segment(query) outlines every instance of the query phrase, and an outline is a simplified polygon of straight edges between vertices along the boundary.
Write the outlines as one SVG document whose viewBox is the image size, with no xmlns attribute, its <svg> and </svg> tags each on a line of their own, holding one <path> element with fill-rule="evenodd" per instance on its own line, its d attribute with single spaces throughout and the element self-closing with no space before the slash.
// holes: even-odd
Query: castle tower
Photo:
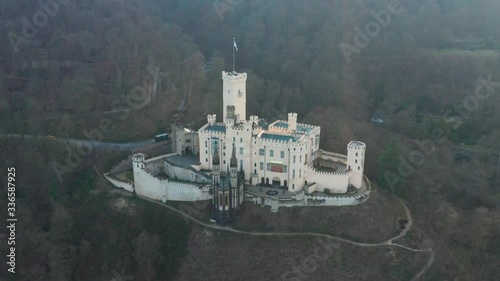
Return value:
<svg viewBox="0 0 500 281">
<path fill-rule="evenodd" d="M 238 187 L 237 182 L 238 170 L 237 172 L 238 166 L 237 168 L 236 150 L 235 146 L 233 143 L 232 154 L 230 161 L 230 169 L 229 167 L 230 181 L 231 187 Z"/>
<path fill-rule="evenodd" d="M 207 115 L 207 121 L 211 126 L 214 125 L 215 125 L 216 121 L 216 114 L 211 114 Z"/>
<path fill-rule="evenodd" d="M 212 163 L 213 167 L 212 168 L 213 184 L 215 185 L 219 183 L 220 181 L 220 173 L 221 175 L 220 166 L 220 158 L 219 153 L 218 146 L 217 143 L 214 152 L 214 154 L 212 158 Z"/>
<path fill-rule="evenodd" d="M 134 174 L 138 171 L 142 169 L 145 169 L 145 155 L 141 153 L 137 153 L 132 156 L 133 168 Z"/>
<path fill-rule="evenodd" d="M 223 110 L 224 114 L 223 118 L 224 122 L 227 118 L 227 106 L 235 106 L 235 112 L 234 110 L 235 117 L 239 115 L 239 119 L 242 121 L 246 120 L 246 89 L 247 73 L 228 72 L 222 71 L 223 87 Z"/>
<path fill-rule="evenodd" d="M 297 128 L 297 113 L 288 113 L 288 129 L 292 131 L 295 131 Z"/>
<path fill-rule="evenodd" d="M 351 141 L 347 147 L 347 169 L 351 171 L 351 176 L 349 179 L 349 184 L 354 185 L 357 189 L 361 188 L 362 182 L 363 181 L 364 163 L 366 147 L 365 143 L 357 141 Z"/>
<path fill-rule="evenodd" d="M 140 185 L 138 180 L 143 169 L 145 169 L 145 155 L 141 153 L 137 153 L 139 154 L 134 154 L 132 157 L 132 161 L 134 180 L 134 191 L 138 189 L 138 187 L 140 191 Z"/>
</svg>

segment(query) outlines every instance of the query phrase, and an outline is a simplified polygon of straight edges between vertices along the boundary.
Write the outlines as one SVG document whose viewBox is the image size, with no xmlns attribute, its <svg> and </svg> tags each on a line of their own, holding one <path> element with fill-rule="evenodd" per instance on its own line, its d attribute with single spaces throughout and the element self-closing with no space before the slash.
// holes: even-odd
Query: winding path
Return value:
<svg viewBox="0 0 500 281">
<path fill-rule="evenodd" d="M 361 247 L 372 247 L 393 246 L 414 252 L 430 252 L 429 260 L 426 264 L 410 281 L 417 281 L 432 265 L 435 259 L 435 254 L 432 248 L 416 249 L 395 243 L 394 241 L 403 237 L 404 237 L 413 225 L 413 221 L 410 212 L 408 208 L 400 198 L 399 200 L 404 208 L 407 216 L 408 222 L 404 230 L 402 230 L 400 234 L 381 243 L 363 243 L 339 237 L 321 233 L 305 232 L 255 232 L 243 231 L 228 227 L 220 226 L 203 222 L 187 213 L 157 201 L 140 196 L 138 196 L 139 198 L 164 207 L 181 215 L 202 226 L 213 229 L 223 231 L 246 235 L 260 236 L 303 237 L 320 237 L 334 240 L 340 242 L 358 246 Z"/>
</svg>

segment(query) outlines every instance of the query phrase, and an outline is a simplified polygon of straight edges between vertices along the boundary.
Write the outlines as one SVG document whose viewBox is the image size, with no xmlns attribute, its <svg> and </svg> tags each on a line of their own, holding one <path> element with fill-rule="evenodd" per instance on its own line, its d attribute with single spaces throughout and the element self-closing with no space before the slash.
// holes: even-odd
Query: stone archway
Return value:
<svg viewBox="0 0 500 281">
<path fill-rule="evenodd" d="M 274 177 L 272 181 L 272 185 L 275 186 L 279 186 L 277 187 L 281 186 L 281 181 L 278 177 Z"/>
<path fill-rule="evenodd" d="M 195 154 L 196 156 L 196 154 L 193 147 L 191 146 L 189 146 L 185 148 L 183 152 L 184 152 L 184 155 L 190 155 Z"/>
<path fill-rule="evenodd" d="M 266 185 L 269 185 L 269 178 L 266 178 Z"/>
<path fill-rule="evenodd" d="M 265 179 L 263 176 L 261 179 L 261 184 L 264 185 L 265 183 Z"/>
</svg>

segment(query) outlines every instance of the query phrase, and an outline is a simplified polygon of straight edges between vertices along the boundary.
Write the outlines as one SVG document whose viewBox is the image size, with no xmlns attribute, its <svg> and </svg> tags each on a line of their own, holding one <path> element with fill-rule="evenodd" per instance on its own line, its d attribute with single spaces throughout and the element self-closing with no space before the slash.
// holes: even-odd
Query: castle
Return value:
<svg viewBox="0 0 500 281">
<path fill-rule="evenodd" d="M 197 131 L 181 126 L 173 126 L 172 135 L 172 147 L 173 153 L 145 160 L 145 154 L 133 154 L 132 161 L 134 178 L 133 183 L 118 179 L 109 173 L 105 175 L 114 185 L 145 197 L 161 201 L 212 201 L 212 220 L 222 225 L 230 224 L 238 215 L 243 200 L 264 206 L 270 206 L 272 211 L 277 212 L 279 207 L 306 206 L 341 206 L 358 204 L 367 200 L 370 193 L 370 183 L 363 173 L 366 147 L 364 143 L 352 140 L 347 146 L 347 155 L 320 150 L 320 126 L 298 123 L 297 113 L 288 113 L 288 120 L 279 120 L 269 123 L 255 115 L 246 117 L 246 86 L 247 74 L 234 72 L 222 72 L 223 88 L 223 115 L 222 122 L 217 122 L 217 116 L 212 114 L 207 116 L 207 123 Z"/>
</svg>

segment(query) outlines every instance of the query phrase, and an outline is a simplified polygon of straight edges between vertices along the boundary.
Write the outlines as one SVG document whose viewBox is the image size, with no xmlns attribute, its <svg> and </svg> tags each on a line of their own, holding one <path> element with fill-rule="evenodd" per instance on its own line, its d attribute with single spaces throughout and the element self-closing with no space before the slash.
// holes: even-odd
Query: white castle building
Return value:
<svg viewBox="0 0 500 281">
<path fill-rule="evenodd" d="M 225 214 L 226 220 L 213 215 L 214 220 L 222 224 L 228 224 L 237 215 L 240 203 L 244 200 L 271 207 L 274 212 L 281 206 L 337 206 L 358 204 L 367 200 L 370 192 L 370 183 L 363 173 L 366 147 L 364 143 L 352 140 L 347 146 L 347 155 L 320 150 L 320 139 L 321 127 L 298 122 L 297 113 L 288 113 L 288 120 L 279 120 L 269 123 L 255 115 L 246 117 L 246 89 L 247 73 L 222 72 L 223 88 L 223 118 L 218 121 L 216 115 L 211 114 L 207 116 L 207 123 L 197 131 L 180 126 L 174 126 L 172 133 L 172 148 L 174 153 L 146 160 L 143 154 L 133 155 L 134 182 L 125 187 L 130 191 L 134 191 L 139 195 L 162 201 L 188 201 L 211 200 L 215 209 L 228 211 L 235 210 L 232 216 Z M 228 190 L 236 190 L 225 194 L 230 198 L 240 198 L 237 200 L 225 200 L 221 197 L 213 195 L 221 192 L 219 186 L 225 186 L 227 182 Z M 125 181 L 120 182 L 109 173 L 105 176 L 116 185 L 124 188 Z M 227 202 L 225 207 L 215 205 Z"/>
</svg>

